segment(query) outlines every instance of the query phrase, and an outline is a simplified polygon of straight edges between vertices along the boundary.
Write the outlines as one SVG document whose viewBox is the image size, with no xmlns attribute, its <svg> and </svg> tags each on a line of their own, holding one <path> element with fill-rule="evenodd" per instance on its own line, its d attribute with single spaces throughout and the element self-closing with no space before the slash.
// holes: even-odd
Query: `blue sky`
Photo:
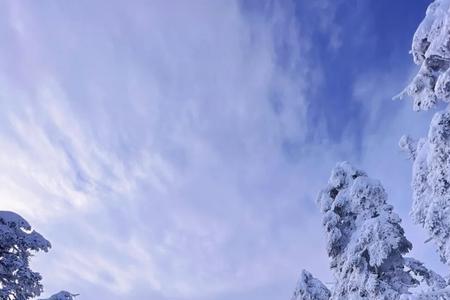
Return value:
<svg viewBox="0 0 450 300">
<path fill-rule="evenodd" d="M 0 4 L 0 149 L 0 205 L 23 215 L 54 244 L 50 253 L 37 255 L 32 265 L 43 274 L 47 294 L 62 289 L 81 293 L 81 299 L 151 299 L 160 300 L 289 299 L 301 268 L 306 268 L 326 282 L 332 281 L 326 258 L 320 216 L 314 200 L 336 162 L 346 159 L 382 181 L 404 222 L 408 237 L 416 245 L 412 253 L 438 270 L 442 269 L 430 244 L 423 245 L 424 233 L 409 221 L 410 193 L 410 164 L 398 150 L 397 141 L 404 132 L 417 137 L 426 134 L 431 113 L 413 113 L 410 101 L 391 101 L 392 96 L 400 92 L 415 71 L 409 52 L 412 36 L 430 1 L 388 0 L 244 1 L 78 1 L 74 2 L 42 1 L 5 1 Z"/>
</svg>

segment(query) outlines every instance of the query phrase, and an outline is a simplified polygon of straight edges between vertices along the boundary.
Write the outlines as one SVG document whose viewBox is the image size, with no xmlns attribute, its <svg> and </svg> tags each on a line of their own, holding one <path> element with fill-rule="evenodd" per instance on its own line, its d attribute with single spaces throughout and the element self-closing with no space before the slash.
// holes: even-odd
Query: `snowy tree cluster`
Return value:
<svg viewBox="0 0 450 300">
<path fill-rule="evenodd" d="M 34 252 L 42 251 L 47 252 L 51 246 L 50 242 L 37 232 L 33 230 L 28 222 L 16 213 L 7 211 L 0 211 L 0 299 L 5 300 L 22 300 L 31 299 L 41 294 L 43 290 L 41 282 L 42 278 L 40 274 L 31 270 L 29 265 L 30 259 Z M 73 300 L 74 295 L 63 291 L 53 296 L 49 300 Z"/>
<path fill-rule="evenodd" d="M 435 299 L 429 297 L 430 293 L 436 294 L 440 290 L 439 298 L 446 293 L 447 282 L 439 275 L 428 269 L 419 261 L 405 256 L 413 246 L 405 237 L 399 216 L 393 211 L 393 207 L 387 203 L 387 194 L 379 181 L 370 178 L 364 172 L 353 167 L 348 162 L 338 163 L 333 170 L 327 187 L 320 193 L 318 201 L 323 217 L 323 225 L 326 233 L 327 251 L 331 261 L 330 265 L 336 281 L 331 291 L 317 279 L 313 278 L 307 271 L 303 271 L 293 298 L 296 300 L 319 299 L 413 299 L 419 295 L 415 295 L 410 291 L 417 287 L 421 286 L 421 299 Z"/>
<path fill-rule="evenodd" d="M 398 215 L 393 212 L 393 207 L 387 203 L 387 196 L 380 182 L 369 178 L 365 173 L 345 162 L 339 164 L 333 169 L 328 185 L 319 195 L 318 203 L 323 215 L 323 226 L 326 233 L 327 251 L 334 276 L 335 282 L 328 288 L 308 272 L 303 271 L 293 298 L 297 300 L 316 299 L 390 299 L 413 300 L 450 299 L 450 283 L 416 259 L 405 256 L 412 247 L 411 243 L 406 239 Z M 425 229 L 434 243 L 443 262 L 450 264 L 450 106 L 434 114 L 427 136 L 416 140 L 406 135 L 400 139 L 399 146 L 413 162 L 412 179 L 412 205 L 411 218 Z M 399 97 L 410 96 L 413 101 L 413 110 L 418 111 L 441 107 L 440 103 L 444 104 L 450 102 L 450 0 L 436 0 L 428 8 L 424 19 L 419 26 L 414 36 L 411 51 L 414 61 L 420 68 L 416 76 Z"/>
</svg>

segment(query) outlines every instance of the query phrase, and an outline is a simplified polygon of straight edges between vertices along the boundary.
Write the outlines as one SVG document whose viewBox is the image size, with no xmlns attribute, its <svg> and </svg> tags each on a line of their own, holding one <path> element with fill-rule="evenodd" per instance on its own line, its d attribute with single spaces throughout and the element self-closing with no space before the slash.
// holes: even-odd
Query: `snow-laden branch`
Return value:
<svg viewBox="0 0 450 300">
<path fill-rule="evenodd" d="M 428 8 L 424 19 L 419 26 L 413 38 L 412 47 L 411 52 L 415 63 L 420 66 L 418 73 L 404 91 L 394 98 L 402 98 L 406 95 L 413 97 L 413 109 L 417 111 L 422 110 L 427 110 L 435 106 L 438 101 L 450 102 L 450 22 L 449 13 L 450 1 L 446 0 L 435 0 Z"/>
</svg>

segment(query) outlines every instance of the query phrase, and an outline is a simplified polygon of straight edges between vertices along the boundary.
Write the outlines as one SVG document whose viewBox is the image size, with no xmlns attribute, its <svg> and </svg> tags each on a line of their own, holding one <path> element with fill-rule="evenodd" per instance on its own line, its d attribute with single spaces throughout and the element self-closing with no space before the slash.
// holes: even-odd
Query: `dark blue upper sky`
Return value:
<svg viewBox="0 0 450 300">
<path fill-rule="evenodd" d="M 332 26 L 339 29 L 340 46 L 336 48 L 330 46 L 330 31 L 322 32 L 314 30 L 311 54 L 323 67 L 323 80 L 321 88 L 312 96 L 310 121 L 313 125 L 326 118 L 328 135 L 338 142 L 343 138 L 344 131 L 350 126 L 356 148 L 358 144 L 365 125 L 365 114 L 361 107 L 361 103 L 354 100 L 353 90 L 355 81 L 361 76 L 376 72 L 391 73 L 391 76 L 402 76 L 406 79 L 410 75 L 404 73 L 405 68 L 411 65 L 411 58 L 408 54 L 411 44 L 411 38 L 424 15 L 426 8 L 430 1 L 426 0 L 415 1 L 401 0 L 396 1 L 382 0 L 378 1 L 351 0 L 347 1 L 337 1 Z M 312 23 L 314 28 L 319 28 L 320 16 L 323 11 L 312 8 L 309 1 L 297 1 L 297 14 L 300 26 L 307 26 Z M 390 103 L 386 100 L 386 109 L 381 113 L 388 114 L 390 110 L 400 109 L 398 104 Z M 380 89 L 384 88 L 380 81 Z"/>
</svg>

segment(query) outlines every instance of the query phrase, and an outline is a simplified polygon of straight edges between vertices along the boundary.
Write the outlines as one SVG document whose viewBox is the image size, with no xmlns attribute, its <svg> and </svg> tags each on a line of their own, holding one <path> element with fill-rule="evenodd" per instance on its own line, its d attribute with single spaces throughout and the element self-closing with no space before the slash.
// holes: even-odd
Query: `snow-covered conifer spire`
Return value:
<svg viewBox="0 0 450 300">
<path fill-rule="evenodd" d="M 400 224 L 401 220 L 398 215 L 393 212 L 393 206 L 386 204 L 387 196 L 379 181 L 369 178 L 365 173 L 352 167 L 348 162 L 338 164 L 333 170 L 328 186 L 321 192 L 318 201 L 323 213 L 323 223 L 327 236 L 327 251 L 331 261 L 331 267 L 336 279 L 336 284 L 333 290 L 332 299 L 398 299 L 400 295 L 408 293 L 408 288 L 419 283 L 405 269 L 405 260 L 402 255 L 406 253 L 413 247 L 404 235 L 404 231 Z"/>
</svg>

